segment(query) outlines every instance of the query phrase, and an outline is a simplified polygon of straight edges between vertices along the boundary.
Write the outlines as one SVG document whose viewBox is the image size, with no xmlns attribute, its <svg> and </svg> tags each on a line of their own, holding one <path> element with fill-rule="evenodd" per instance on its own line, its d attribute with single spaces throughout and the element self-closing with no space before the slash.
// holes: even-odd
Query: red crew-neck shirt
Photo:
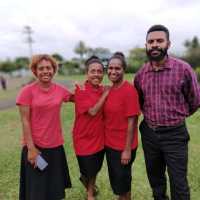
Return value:
<svg viewBox="0 0 200 200">
<path fill-rule="evenodd" d="M 102 109 L 94 116 L 90 116 L 88 113 L 89 108 L 93 107 L 97 102 L 101 96 L 103 92 L 103 87 L 101 86 L 97 88 L 94 88 L 90 83 L 86 82 L 84 85 L 84 88 L 77 88 L 75 92 L 75 119 L 73 131 L 73 139 L 74 147 L 76 155 L 90 155 L 95 153 L 103 149 L 104 147 L 104 133 L 103 114 Z"/>
<path fill-rule="evenodd" d="M 131 85 L 128 81 L 124 81 L 124 83 L 118 88 L 111 88 L 111 89 L 104 106 L 105 126 L 105 145 L 111 148 L 118 150 L 124 150 L 125 144 L 126 144 L 126 140 L 128 124 L 128 117 L 134 116 L 135 115 L 139 115 L 140 112 L 137 92 L 133 85 Z M 138 132 L 136 128 L 134 132 L 134 137 L 132 145 L 132 149 L 136 148 L 138 144 Z"/>
<path fill-rule="evenodd" d="M 60 85 L 56 83 L 52 83 L 51 87 L 47 90 L 42 89 L 37 82 L 29 84 L 22 88 L 16 100 L 16 105 L 29 106 L 30 108 L 30 118 L 31 132 L 34 144 L 44 148 L 53 148 L 61 145 L 64 143 L 63 134 L 61 123 L 60 113 L 62 102 L 68 102 L 71 95 L 67 89 Z M 23 137 L 22 141 L 25 146 L 26 142 Z"/>
</svg>

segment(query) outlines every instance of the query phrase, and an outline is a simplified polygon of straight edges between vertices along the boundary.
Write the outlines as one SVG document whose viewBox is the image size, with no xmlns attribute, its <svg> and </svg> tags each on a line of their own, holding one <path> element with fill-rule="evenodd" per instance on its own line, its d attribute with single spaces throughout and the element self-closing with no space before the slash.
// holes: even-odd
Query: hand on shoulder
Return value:
<svg viewBox="0 0 200 200">
<path fill-rule="evenodd" d="M 75 82 L 74 87 L 75 85 L 75 90 L 85 90 L 85 85 L 78 83 L 80 82 Z"/>
<path fill-rule="evenodd" d="M 112 86 L 106 85 L 105 84 L 103 94 L 105 94 L 107 96 L 109 94 L 111 87 Z"/>
</svg>

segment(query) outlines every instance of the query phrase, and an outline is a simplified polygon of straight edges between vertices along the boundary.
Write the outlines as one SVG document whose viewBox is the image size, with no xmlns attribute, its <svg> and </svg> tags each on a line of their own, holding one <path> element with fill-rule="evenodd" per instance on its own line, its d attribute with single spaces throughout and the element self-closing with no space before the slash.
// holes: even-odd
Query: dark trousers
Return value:
<svg viewBox="0 0 200 200">
<path fill-rule="evenodd" d="M 144 120 L 140 125 L 140 129 L 145 159 L 147 173 L 150 184 L 153 191 L 154 200 L 164 200 L 168 199 L 166 195 L 166 178 L 165 173 L 167 168 L 170 184 L 171 200 L 190 200 L 190 195 L 187 177 L 188 151 L 188 147 L 189 135 L 184 122 L 180 125 L 172 127 L 164 127 L 150 128 Z"/>
</svg>

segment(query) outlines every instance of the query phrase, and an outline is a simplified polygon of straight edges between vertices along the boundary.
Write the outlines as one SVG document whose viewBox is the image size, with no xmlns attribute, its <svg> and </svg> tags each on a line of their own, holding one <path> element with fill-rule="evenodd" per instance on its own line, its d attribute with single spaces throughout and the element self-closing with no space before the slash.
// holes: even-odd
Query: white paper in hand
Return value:
<svg viewBox="0 0 200 200">
<path fill-rule="evenodd" d="M 41 155 L 38 155 L 36 159 L 36 165 L 40 170 L 44 170 L 48 165 L 48 164 L 44 159 L 44 157 L 43 159 Z"/>
</svg>

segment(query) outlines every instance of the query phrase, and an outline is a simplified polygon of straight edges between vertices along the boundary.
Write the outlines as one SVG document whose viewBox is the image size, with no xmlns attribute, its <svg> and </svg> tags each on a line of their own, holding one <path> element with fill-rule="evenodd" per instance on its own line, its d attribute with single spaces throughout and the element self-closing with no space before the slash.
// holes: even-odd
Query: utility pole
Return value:
<svg viewBox="0 0 200 200">
<path fill-rule="evenodd" d="M 26 41 L 24 42 L 28 43 L 29 49 L 29 53 L 31 59 L 33 52 L 32 43 L 34 42 L 32 38 L 32 35 L 33 31 L 31 27 L 27 25 L 28 26 L 24 26 L 24 31 L 23 31 L 27 36 Z"/>
</svg>

